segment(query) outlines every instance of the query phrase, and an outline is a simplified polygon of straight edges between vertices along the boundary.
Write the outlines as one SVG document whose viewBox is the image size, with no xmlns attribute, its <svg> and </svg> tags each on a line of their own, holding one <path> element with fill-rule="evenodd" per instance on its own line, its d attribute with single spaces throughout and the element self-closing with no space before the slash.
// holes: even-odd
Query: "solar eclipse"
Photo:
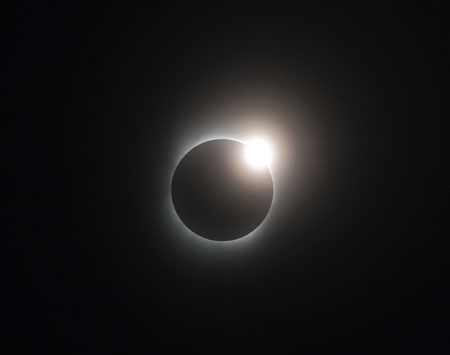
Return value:
<svg viewBox="0 0 450 355">
<path fill-rule="evenodd" d="M 259 247 L 267 243 L 273 234 L 273 230 L 282 220 L 297 196 L 304 206 L 315 190 L 318 180 L 314 178 L 323 159 L 317 152 L 318 133 L 307 107 L 300 104 L 282 90 L 276 90 L 269 96 L 260 89 L 244 88 L 231 92 L 223 88 L 218 88 L 214 95 L 210 94 L 210 102 L 198 102 L 186 112 L 182 107 L 174 109 L 171 115 L 186 119 L 188 123 L 174 127 L 167 141 L 169 157 L 162 175 L 164 199 L 164 207 L 162 219 L 170 243 L 174 242 L 182 251 L 191 250 L 205 257 L 211 253 L 227 254 Z M 267 176 L 271 192 L 270 204 L 264 207 L 265 203 L 261 204 L 261 217 L 255 218 L 255 222 L 250 222 L 247 217 L 251 210 L 257 207 L 240 202 L 238 197 L 231 193 L 225 199 L 225 203 L 214 199 L 220 193 L 215 190 L 233 189 L 233 179 L 240 176 L 256 184 L 262 176 Z M 215 179 L 205 171 L 217 165 L 217 172 L 225 160 L 221 154 L 211 155 L 209 159 L 190 158 L 191 154 L 204 149 L 209 149 L 211 143 L 225 141 L 237 144 L 236 150 L 230 149 L 229 153 L 222 152 L 225 156 L 229 155 L 229 166 L 220 168 L 228 172 L 230 181 L 226 182 L 227 174 Z M 226 232 L 227 226 L 223 227 L 223 231 L 215 232 L 212 226 L 207 233 L 200 226 L 210 223 L 215 219 L 207 216 L 214 211 L 223 213 L 229 208 L 242 214 L 236 219 L 235 232 Z M 193 192 L 196 179 L 211 177 L 211 186 L 223 186 L 208 192 L 207 184 L 201 185 L 197 191 L 198 195 L 185 198 L 186 194 L 179 192 L 184 190 Z M 182 187 L 183 176 L 190 176 L 194 179 L 191 187 L 176 188 L 176 180 Z M 198 160 L 203 162 L 198 162 L 195 168 L 183 168 L 190 161 Z M 235 196 L 236 207 L 226 207 L 233 198 Z M 200 196 L 206 197 L 201 203 L 195 202 Z M 191 221 L 188 215 L 197 215 Z M 186 170 L 192 170 L 190 174 L 182 173 Z M 245 199 L 245 190 L 240 199 Z M 237 225 L 242 225 L 242 230 L 238 230 Z M 261 191 L 263 197 L 268 192 Z M 224 216 L 224 221 L 230 217 Z M 229 223 L 234 224 L 230 218 Z"/>
<path fill-rule="evenodd" d="M 173 176 L 171 190 L 172 202 L 178 216 L 184 225 L 196 234 L 204 238 L 217 241 L 228 241 L 241 238 L 253 231 L 263 222 L 271 207 L 273 196 L 273 183 L 271 174 L 268 166 L 270 161 L 271 154 L 268 144 L 261 140 L 253 140 L 247 144 L 227 139 L 216 139 L 198 145 L 188 152 L 179 163 Z"/>
</svg>

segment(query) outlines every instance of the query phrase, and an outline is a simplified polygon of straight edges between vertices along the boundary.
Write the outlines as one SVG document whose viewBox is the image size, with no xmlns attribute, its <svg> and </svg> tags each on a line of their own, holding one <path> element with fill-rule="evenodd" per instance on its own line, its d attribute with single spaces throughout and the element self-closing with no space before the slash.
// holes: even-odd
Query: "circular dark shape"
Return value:
<svg viewBox="0 0 450 355">
<path fill-rule="evenodd" d="M 270 172 L 267 167 L 259 168 L 252 167 L 244 158 L 245 144 L 232 140 L 220 139 L 205 142 L 190 150 L 182 159 L 178 165 L 173 176 L 171 189 L 173 205 L 181 221 L 193 232 L 207 239 L 219 241 L 227 241 L 237 239 L 248 234 L 260 225 L 269 211 L 273 197 L 273 184 Z"/>
</svg>

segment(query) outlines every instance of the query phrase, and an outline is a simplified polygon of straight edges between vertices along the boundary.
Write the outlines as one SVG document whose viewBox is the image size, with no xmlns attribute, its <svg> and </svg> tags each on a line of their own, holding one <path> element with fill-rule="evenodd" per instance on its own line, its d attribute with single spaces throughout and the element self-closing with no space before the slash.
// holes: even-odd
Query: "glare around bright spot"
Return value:
<svg viewBox="0 0 450 355">
<path fill-rule="evenodd" d="M 245 155 L 246 159 L 253 167 L 260 168 L 269 166 L 272 156 L 272 152 L 269 145 L 264 140 L 256 139 L 251 141 L 246 144 Z"/>
</svg>

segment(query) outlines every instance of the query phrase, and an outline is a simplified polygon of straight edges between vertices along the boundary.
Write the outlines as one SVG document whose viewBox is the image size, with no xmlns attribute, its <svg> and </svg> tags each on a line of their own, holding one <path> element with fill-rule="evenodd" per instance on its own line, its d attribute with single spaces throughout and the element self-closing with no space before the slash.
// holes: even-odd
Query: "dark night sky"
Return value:
<svg viewBox="0 0 450 355">
<path fill-rule="evenodd" d="M 137 349 L 167 352 L 171 349 L 197 349 L 204 345 L 223 350 L 337 349 L 367 353 L 392 350 L 423 353 L 442 353 L 448 332 L 448 273 L 443 264 L 448 255 L 443 176 L 448 171 L 443 154 L 443 119 L 448 117 L 448 39 L 444 34 L 448 21 L 448 7 L 429 4 L 416 8 L 376 4 L 360 8 L 304 4 L 296 7 L 270 6 L 170 6 L 118 4 L 81 5 L 67 0 L 64 4 L 8 8 L 3 55 L 3 82 L 7 84 L 5 94 L 4 151 L 6 233 L 2 233 L 3 271 L 2 343 L 10 349 Z M 180 132 L 200 124 L 182 115 L 233 87 L 251 92 L 287 92 L 291 103 L 297 99 L 306 104 L 320 137 L 333 137 L 323 148 L 323 164 L 317 178 L 322 182 L 306 203 L 294 194 L 259 246 L 225 253 L 185 247 L 167 231 L 163 202 L 167 195 L 162 182 L 169 174 L 165 169 Z M 284 189 L 297 189 L 294 178 Z"/>
</svg>

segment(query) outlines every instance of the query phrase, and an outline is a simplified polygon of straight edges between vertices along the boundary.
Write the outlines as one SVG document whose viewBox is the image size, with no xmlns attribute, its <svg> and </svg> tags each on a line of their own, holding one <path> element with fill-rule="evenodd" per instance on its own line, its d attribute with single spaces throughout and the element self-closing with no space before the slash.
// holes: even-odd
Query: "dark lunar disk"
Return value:
<svg viewBox="0 0 450 355">
<path fill-rule="evenodd" d="M 237 239 L 248 234 L 261 224 L 265 218 L 271 206 L 273 195 L 273 183 L 269 169 L 265 167 L 259 169 L 252 166 L 245 160 L 244 153 L 245 145 L 237 141 L 221 139 L 205 142 L 195 147 L 185 155 L 178 165 L 173 176 L 171 191 L 173 204 L 178 216 L 187 227 L 195 233 L 205 238 L 218 241 L 225 241 Z"/>
</svg>

